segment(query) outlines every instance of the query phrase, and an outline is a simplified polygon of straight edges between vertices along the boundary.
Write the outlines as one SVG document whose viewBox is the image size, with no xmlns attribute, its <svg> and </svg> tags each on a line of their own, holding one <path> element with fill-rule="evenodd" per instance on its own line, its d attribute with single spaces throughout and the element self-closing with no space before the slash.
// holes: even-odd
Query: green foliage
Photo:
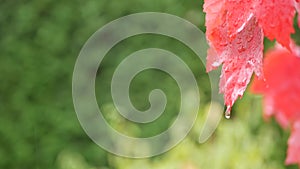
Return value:
<svg viewBox="0 0 300 169">
<path fill-rule="evenodd" d="M 276 144 L 283 145 L 286 141 L 286 137 L 278 136 L 278 129 L 269 124 L 263 127 L 259 109 L 250 109 L 252 106 L 239 107 L 235 110 L 237 118 L 230 121 L 223 121 L 216 134 L 204 145 L 196 144 L 198 129 L 194 129 L 187 139 L 176 148 L 165 154 L 154 158 L 142 160 L 133 160 L 117 157 L 106 152 L 92 142 L 82 129 L 78 121 L 73 107 L 71 91 L 71 84 L 73 68 L 77 57 L 82 46 L 92 33 L 110 21 L 131 13 L 150 11 L 164 12 L 177 15 L 189 20 L 204 31 L 204 15 L 202 11 L 202 2 L 198 0 L 183 1 L 179 0 L 162 0 L 143 1 L 139 0 L 119 1 L 114 0 L 86 1 L 72 0 L 60 1 L 40 0 L 24 1 L 14 1 L 2 0 L 0 7 L 0 48 L 1 52 L 0 63 L 0 117 L 0 168 L 20 169 L 41 168 L 79 169 L 138 168 L 263 168 L 283 168 L 284 156 L 271 155 L 285 151 L 283 147 L 277 147 Z M 209 86 L 204 66 L 191 50 L 182 44 L 170 38 L 153 35 L 141 35 L 125 40 L 112 49 L 100 66 L 96 84 L 96 90 L 98 102 L 106 118 L 111 125 L 120 131 L 133 136 L 145 137 L 157 134 L 167 128 L 176 116 L 179 100 L 179 91 L 174 80 L 162 72 L 149 70 L 137 76 L 133 81 L 130 95 L 133 103 L 138 109 L 145 110 L 149 106 L 147 100 L 149 92 L 156 87 L 164 90 L 168 98 L 168 104 L 163 116 L 153 123 L 140 125 L 130 123 L 120 117 L 114 107 L 109 93 L 111 76 L 118 63 L 129 54 L 142 48 L 157 47 L 171 51 L 181 57 L 192 69 L 201 87 L 201 104 L 206 105 L 209 100 Z M 248 116 L 255 113 L 255 118 Z M 200 117 L 198 123 L 202 122 Z"/>
</svg>

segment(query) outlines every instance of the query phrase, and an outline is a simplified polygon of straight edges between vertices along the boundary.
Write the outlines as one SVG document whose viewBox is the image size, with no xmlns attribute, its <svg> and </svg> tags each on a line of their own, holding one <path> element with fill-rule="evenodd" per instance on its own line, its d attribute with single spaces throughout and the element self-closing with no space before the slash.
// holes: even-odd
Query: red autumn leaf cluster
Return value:
<svg viewBox="0 0 300 169">
<path fill-rule="evenodd" d="M 255 77 L 251 87 L 251 92 L 259 94 L 263 94 L 264 110 L 264 114 L 265 118 L 269 118 L 270 116 L 274 116 L 280 125 L 284 128 L 292 127 L 292 133 L 289 140 L 288 145 L 288 155 L 286 160 L 286 164 L 298 163 L 300 166 L 300 52 L 299 54 L 300 49 L 296 47 L 292 47 L 292 52 L 285 49 L 281 47 L 277 46 L 276 48 L 267 52 L 265 56 L 263 68 L 264 75 L 264 79 L 259 79 Z"/>
<path fill-rule="evenodd" d="M 272 40 L 276 39 L 280 44 L 289 49 L 291 41 L 290 34 L 294 33 L 293 20 L 297 9 L 299 12 L 299 4 L 298 0 L 219 0 L 205 0 L 204 6 L 204 10 L 206 13 L 206 34 L 210 47 L 207 58 L 207 71 L 210 71 L 223 64 L 222 69 L 222 73 L 220 83 L 220 92 L 224 93 L 225 104 L 227 105 L 229 110 L 232 106 L 238 97 L 242 96 L 250 80 L 253 73 L 255 73 L 258 77 L 262 77 L 263 37 L 265 36 Z"/>
<path fill-rule="evenodd" d="M 300 29 L 300 0 L 205 0 L 204 7 L 206 14 L 206 35 L 210 47 L 207 53 L 207 72 L 215 69 L 222 64 L 222 73 L 220 79 L 220 92 L 224 94 L 225 104 L 229 113 L 236 99 L 242 96 L 245 91 L 253 73 L 257 74 L 252 85 L 252 92 L 264 95 L 264 117 L 274 116 L 280 125 L 284 128 L 291 128 L 291 135 L 288 142 L 288 149 L 287 153 L 286 164 L 300 163 L 300 47 L 297 47 L 293 42 L 290 35 L 294 32 L 293 22 L 296 12 L 298 12 L 298 25 Z M 265 37 L 277 41 L 280 45 L 266 53 L 266 56 L 263 63 L 263 38 Z"/>
<path fill-rule="evenodd" d="M 272 50 L 267 52 L 265 56 L 263 68 L 264 75 L 264 79 L 258 79 L 256 76 L 251 87 L 252 92 L 264 95 L 264 112 L 265 117 L 269 117 L 274 115 L 276 119 L 283 128 L 286 128 L 290 125 L 299 120 L 300 122 L 300 57 L 281 47 L 277 47 Z"/>
</svg>

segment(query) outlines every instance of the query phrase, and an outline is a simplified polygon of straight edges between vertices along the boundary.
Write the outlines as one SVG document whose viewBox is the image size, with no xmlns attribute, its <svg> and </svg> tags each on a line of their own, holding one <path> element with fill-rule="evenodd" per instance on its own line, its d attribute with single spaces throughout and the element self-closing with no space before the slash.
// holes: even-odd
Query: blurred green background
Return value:
<svg viewBox="0 0 300 169">
<path fill-rule="evenodd" d="M 155 88 L 160 88 L 165 91 L 168 98 L 168 104 L 163 116 L 153 123 L 141 125 L 132 123 L 120 117 L 116 111 L 110 95 L 110 82 L 112 74 L 117 65 L 127 56 L 134 51 L 145 48 L 155 47 L 171 51 L 179 56 L 189 65 L 197 79 L 200 87 L 201 101 L 201 107 L 196 124 L 186 139 L 169 152 L 149 159 L 129 159 L 116 156 L 105 151 L 92 142 L 82 129 L 78 121 L 73 107 L 71 90 L 72 75 L 74 64 L 81 48 L 87 39 L 99 28 L 109 22 L 122 16 L 138 12 L 152 11 L 170 13 L 186 19 L 205 31 L 204 23 L 203 0 L 129 0 L 125 1 L 109 0 L 88 1 L 70 0 L 61 1 L 41 0 L 22 1 L 2 0 L 0 4 L 0 80 L 0 169 L 29 169 L 33 168 L 46 169 L 150 169 L 154 168 L 161 169 L 232 169 L 263 168 L 267 169 L 298 168 L 294 166 L 284 167 L 286 144 L 289 133 L 282 131 L 275 122 L 265 123 L 261 117 L 260 97 L 247 94 L 234 105 L 232 120 L 222 120 L 216 132 L 206 143 L 202 144 L 197 143 L 201 126 L 209 102 L 210 92 L 210 85 L 203 65 L 198 58 L 188 47 L 173 39 L 156 35 L 141 35 L 129 38 L 116 45 L 108 54 L 99 68 L 96 85 L 96 92 L 99 105 L 109 123 L 116 129 L 125 134 L 143 137 L 152 136 L 168 128 L 176 116 L 180 101 L 179 90 L 173 79 L 163 72 L 151 70 L 146 71 L 138 75 L 132 82 L 130 92 L 132 102 L 139 110 L 145 110 L 150 106 L 147 100 L 149 92 Z M 268 46 L 273 43 L 266 42 Z"/>
</svg>

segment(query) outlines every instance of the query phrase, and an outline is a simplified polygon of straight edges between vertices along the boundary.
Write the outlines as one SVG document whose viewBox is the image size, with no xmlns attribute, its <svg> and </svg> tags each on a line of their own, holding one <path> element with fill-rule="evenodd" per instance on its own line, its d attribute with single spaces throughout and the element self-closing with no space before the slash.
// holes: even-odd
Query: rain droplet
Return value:
<svg viewBox="0 0 300 169">
<path fill-rule="evenodd" d="M 246 62 L 252 66 L 254 66 L 254 64 L 252 60 Z"/>
<path fill-rule="evenodd" d="M 231 115 L 230 117 L 231 112 L 229 111 L 231 111 L 231 107 L 229 106 L 228 106 L 225 113 L 225 117 L 226 119 L 230 119 Z"/>
<path fill-rule="evenodd" d="M 236 20 L 233 25 L 236 26 L 238 25 L 238 20 Z"/>
<path fill-rule="evenodd" d="M 251 33 L 247 39 L 248 42 L 251 42 L 253 38 L 253 35 Z"/>
<path fill-rule="evenodd" d="M 252 26 L 247 29 L 249 30 L 247 31 L 252 32 L 253 28 Z"/>
<path fill-rule="evenodd" d="M 230 119 L 230 114 L 228 115 L 225 114 L 225 118 L 228 119 Z"/>
<path fill-rule="evenodd" d="M 245 51 L 247 49 L 242 45 L 238 47 L 238 52 L 240 52 L 240 53 Z"/>
<path fill-rule="evenodd" d="M 238 39 L 237 37 L 237 42 L 235 43 L 240 44 L 243 42 L 243 39 L 240 37 Z"/>
<path fill-rule="evenodd" d="M 226 42 L 220 42 L 220 46 L 227 46 L 229 44 Z"/>
<path fill-rule="evenodd" d="M 229 37 L 230 39 L 234 39 L 236 36 L 236 34 L 230 34 Z"/>
</svg>

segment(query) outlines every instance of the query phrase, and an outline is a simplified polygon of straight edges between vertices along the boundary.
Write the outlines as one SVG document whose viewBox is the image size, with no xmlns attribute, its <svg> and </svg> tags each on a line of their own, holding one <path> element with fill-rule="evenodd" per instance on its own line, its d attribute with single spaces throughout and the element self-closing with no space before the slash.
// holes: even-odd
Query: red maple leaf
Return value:
<svg viewBox="0 0 300 169">
<path fill-rule="evenodd" d="M 295 14 L 295 6 L 299 12 L 299 2 L 292 0 L 255 0 L 251 1 L 247 0 L 205 0 L 204 6 L 204 10 L 206 13 L 206 26 L 207 30 L 206 34 L 210 47 L 207 58 L 207 71 L 210 71 L 223 64 L 220 85 L 220 92 L 224 93 L 225 104 L 230 109 L 238 97 L 242 96 L 254 71 L 258 77 L 262 77 L 261 68 L 262 70 L 262 62 L 261 64 L 263 45 L 262 37 L 266 36 L 270 39 L 275 39 L 284 46 L 289 49 L 291 43 L 290 34 L 294 32 L 293 25 L 293 18 Z"/>
<path fill-rule="evenodd" d="M 300 120 L 300 57 L 295 56 L 299 49 L 295 47 L 293 48 L 294 53 L 291 52 L 281 47 L 276 47 L 276 48 L 266 53 L 263 69 L 264 71 L 264 79 L 259 79 L 255 77 L 253 83 L 251 87 L 251 91 L 259 94 L 263 94 L 264 109 L 265 117 L 269 117 L 272 115 L 274 115 L 276 119 L 282 127 L 287 128 L 288 126 L 296 121 Z"/>
<path fill-rule="evenodd" d="M 251 87 L 251 91 L 255 93 L 263 94 L 264 109 L 264 113 L 265 119 L 273 115 L 274 115 L 279 124 L 286 129 L 289 126 L 293 126 L 292 132 L 288 142 L 288 149 L 287 153 L 286 164 L 293 164 L 298 163 L 300 167 L 300 163 L 300 104 L 300 49 L 294 45 L 291 44 L 292 52 L 287 50 L 283 48 L 278 45 L 276 48 L 266 53 L 266 56 L 264 60 L 264 68 L 263 66 L 265 80 L 262 80 L 255 77 Z"/>
<path fill-rule="evenodd" d="M 225 5 L 231 6 L 232 10 L 239 7 L 231 5 L 231 1 L 225 4 L 224 1 L 213 1 L 205 2 L 204 9 L 207 14 L 206 17 L 207 21 L 206 23 L 207 31 L 206 35 L 210 43 L 210 49 L 208 50 L 207 65 L 207 71 L 214 69 L 223 63 L 220 85 L 220 92 L 224 93 L 225 103 L 228 107 L 228 111 L 230 109 L 237 98 L 242 96 L 251 77 L 254 71 L 257 75 L 261 75 L 263 40 L 263 35 L 262 30 L 258 25 L 257 21 L 253 14 L 242 15 L 243 21 L 234 26 L 230 24 L 235 20 L 231 20 L 233 16 L 237 17 L 239 10 L 234 12 L 228 13 Z"/>
<path fill-rule="evenodd" d="M 259 23 L 259 25 L 263 28 L 264 32 L 264 35 L 270 39 L 271 40 L 275 39 L 282 45 L 288 48 L 289 48 L 290 42 L 290 33 L 294 33 L 293 22 L 293 21 L 295 14 L 294 0 L 255 0 L 257 1 L 252 1 L 256 4 L 253 6 L 255 6 L 253 10 L 258 19 Z"/>
<path fill-rule="evenodd" d="M 206 35 L 210 46 L 207 57 L 207 71 L 210 71 L 223 64 L 220 85 L 220 92 L 224 93 L 224 99 L 229 111 L 232 106 L 238 97 L 242 96 L 254 71 L 256 75 L 251 90 L 255 93 L 259 93 L 264 95 L 264 112 L 265 117 L 269 117 L 273 115 L 282 127 L 294 126 L 288 144 L 288 155 L 286 160 L 286 164 L 300 163 L 300 69 L 300 49 L 291 41 L 290 34 L 294 32 L 293 21 L 296 11 L 298 12 L 298 25 L 300 28 L 300 0 L 205 0 L 204 9 L 206 13 L 206 24 L 207 30 Z M 264 61 L 264 70 L 262 74 L 262 61 L 263 37 L 265 36 L 272 40 L 276 38 L 276 41 L 286 48 L 278 47 L 268 52 Z"/>
<path fill-rule="evenodd" d="M 220 92 L 224 93 L 225 99 L 225 104 L 230 108 L 234 102 L 237 98 L 242 96 L 249 82 L 254 71 L 259 75 L 261 75 L 262 69 L 261 70 L 262 62 L 263 38 L 261 29 L 257 25 L 256 19 L 253 16 L 247 23 L 244 29 L 236 35 L 236 38 L 232 42 L 228 43 L 227 47 L 223 54 L 221 58 L 223 64 L 221 77 L 220 84 Z"/>
<path fill-rule="evenodd" d="M 278 45 L 273 49 L 267 52 L 264 61 L 264 67 L 263 65 L 264 75 L 265 79 L 263 80 L 255 77 L 251 87 L 251 91 L 255 93 L 263 94 L 264 98 L 263 97 L 264 114 L 265 118 L 269 118 L 270 116 L 274 115 L 279 124 L 284 128 L 293 127 L 291 135 L 288 142 L 288 149 L 287 153 L 286 164 L 293 164 L 298 163 L 300 167 L 300 163 L 300 103 L 300 48 L 292 43 L 290 51 Z"/>
</svg>

